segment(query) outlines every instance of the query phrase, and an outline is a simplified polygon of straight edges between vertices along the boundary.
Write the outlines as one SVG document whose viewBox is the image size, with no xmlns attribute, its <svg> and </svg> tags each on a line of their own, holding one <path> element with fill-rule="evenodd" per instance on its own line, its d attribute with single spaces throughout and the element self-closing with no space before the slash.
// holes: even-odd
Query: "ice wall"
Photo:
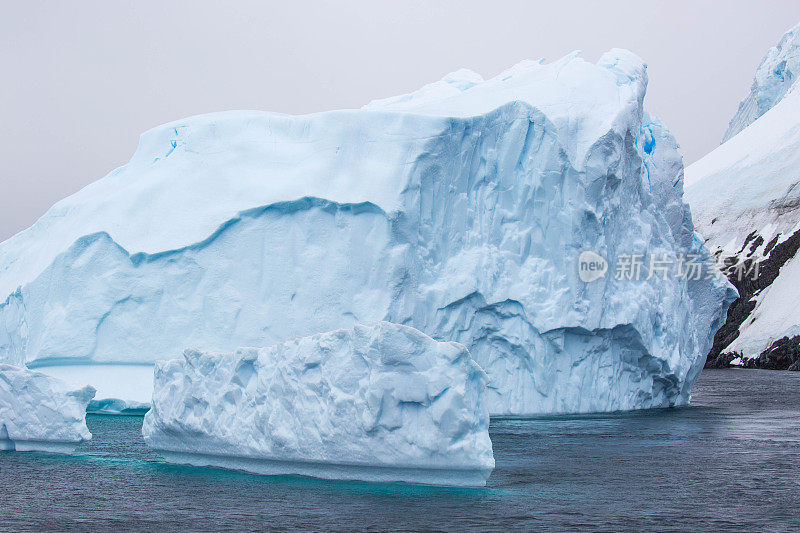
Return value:
<svg viewBox="0 0 800 533">
<path fill-rule="evenodd" d="M 255 112 L 230 112 L 187 118 L 144 133 L 132 162 L 59 203 L 29 229 L 0 244 L 0 291 L 9 296 L 0 307 L 0 358 L 53 373 L 79 363 L 98 376 L 176 356 L 189 346 L 206 351 L 232 351 L 241 346 L 266 346 L 295 337 L 386 320 L 415 327 L 438 340 L 462 342 L 490 377 L 489 408 L 495 414 L 607 411 L 684 404 L 732 296 L 728 283 L 717 278 L 617 280 L 612 269 L 604 278 L 586 284 L 577 276 L 577 257 L 587 249 L 611 260 L 623 254 L 678 255 L 707 252 L 693 237 L 692 219 L 682 200 L 682 162 L 673 137 L 642 110 L 647 81 L 645 64 L 630 52 L 614 49 L 592 65 L 574 54 L 552 63 L 526 61 L 488 80 L 462 70 L 415 93 L 372 103 L 363 109 L 294 116 Z M 138 401 L 149 393 L 147 382 L 133 399 Z M 97 399 L 115 398 L 113 389 Z"/>
<path fill-rule="evenodd" d="M 85 414 L 87 405 L 94 395 L 94 389 L 88 386 L 74 391 L 63 382 L 38 372 L 0 363 L 0 450 L 37 451 L 70 453 L 78 443 L 92 438 L 85 422 Z"/>
<path fill-rule="evenodd" d="M 413 328 L 382 322 L 370 327 L 363 326 L 293 339 L 268 348 L 241 349 L 229 354 L 210 354 L 187 349 L 182 359 L 157 363 L 152 407 L 145 417 L 142 433 L 147 444 L 173 462 L 224 467 L 264 474 L 298 474 L 324 478 L 375 481 L 401 481 L 441 485 L 483 485 L 494 467 L 485 394 L 486 376 L 461 344 L 437 342 Z"/>
</svg>

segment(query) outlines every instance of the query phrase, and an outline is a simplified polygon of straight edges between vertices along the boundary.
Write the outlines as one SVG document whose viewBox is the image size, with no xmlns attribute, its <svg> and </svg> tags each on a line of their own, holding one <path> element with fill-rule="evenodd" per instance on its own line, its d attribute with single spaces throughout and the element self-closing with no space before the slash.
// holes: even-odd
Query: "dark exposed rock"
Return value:
<svg viewBox="0 0 800 533">
<path fill-rule="evenodd" d="M 717 356 L 712 360 L 710 355 L 705 364 L 705 368 L 729 368 L 731 365 L 731 361 L 736 358 L 736 354 L 730 353 L 722 353 Z"/>
<path fill-rule="evenodd" d="M 750 254 L 754 253 L 757 249 L 764 241 L 763 237 L 759 235 L 755 238 L 751 244 L 750 248 L 749 253 Z"/>
<path fill-rule="evenodd" d="M 747 246 L 752 240 L 756 238 L 758 232 L 754 231 L 753 231 L 746 237 L 744 242 L 740 250 L 735 255 L 736 257 L 740 256 Z"/>
<path fill-rule="evenodd" d="M 765 255 L 769 253 L 774 247 L 777 243 L 778 240 L 780 236 L 780 233 L 777 233 L 766 246 L 764 252 Z"/>
<path fill-rule="evenodd" d="M 761 291 L 772 284 L 780 272 L 781 267 L 794 257 L 800 247 L 800 229 L 790 237 L 777 245 L 778 236 L 772 239 L 765 249 L 765 254 L 770 254 L 755 265 L 755 259 L 747 257 L 742 262 L 738 256 L 751 244 L 748 257 L 765 241 L 754 232 L 747 236 L 739 254 L 725 259 L 726 275 L 739 292 L 739 298 L 733 302 L 728 311 L 726 323 L 717 331 L 712 348 L 707 357 L 705 368 L 724 368 L 730 366 L 730 362 L 739 354 L 724 351 L 739 335 L 739 329 L 755 308 L 755 296 Z M 800 337 L 785 337 L 774 343 L 757 357 L 744 362 L 748 368 L 789 369 L 800 370 L 800 362 L 797 357 Z M 755 273 L 756 275 L 739 275 L 742 271 Z M 737 271 L 734 267 L 737 263 L 744 266 Z"/>
<path fill-rule="evenodd" d="M 776 341 L 756 358 L 745 360 L 743 365 L 747 368 L 754 368 L 778 370 L 800 370 L 800 336 L 795 336 L 791 338 L 785 337 Z"/>
</svg>

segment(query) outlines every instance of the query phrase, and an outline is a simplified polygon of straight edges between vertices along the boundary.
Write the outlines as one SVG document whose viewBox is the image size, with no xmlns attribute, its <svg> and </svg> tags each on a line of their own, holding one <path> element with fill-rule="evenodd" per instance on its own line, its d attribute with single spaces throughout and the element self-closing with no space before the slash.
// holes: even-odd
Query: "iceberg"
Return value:
<svg viewBox="0 0 800 533">
<path fill-rule="evenodd" d="M 747 127 L 772 108 L 783 99 L 795 82 L 800 71 L 800 24 L 786 32 L 775 47 L 770 48 L 763 58 L 756 71 L 751 89 L 748 95 L 740 104 L 737 112 L 731 120 L 722 141 L 723 143 L 736 135 Z"/>
<path fill-rule="evenodd" d="M 717 148 L 686 169 L 687 197 L 692 209 L 698 229 L 719 264 L 739 290 L 741 296 L 731 308 L 726 324 L 719 331 L 709 357 L 709 365 L 725 367 L 735 360 L 738 364 L 781 369 L 800 368 L 797 351 L 800 340 L 800 323 L 794 311 L 800 292 L 797 280 L 800 275 L 800 259 L 796 256 L 800 245 L 800 89 L 794 82 L 798 66 L 797 26 L 783 37 L 780 45 L 767 53 L 756 75 L 753 92 L 742 104 L 732 124 L 755 94 L 779 95 L 774 98 L 759 97 L 761 115 Z M 783 71 L 782 79 L 773 79 L 779 69 Z"/>
<path fill-rule="evenodd" d="M 88 385 L 75 391 L 61 381 L 41 373 L 5 364 L 0 364 L 0 450 L 35 451 L 69 453 L 81 442 L 90 440 L 92 436 L 85 423 L 85 414 L 87 405 L 94 395 L 94 389 Z"/>
<path fill-rule="evenodd" d="M 153 390 L 147 375 L 155 360 L 172 358 L 190 346 L 205 352 L 231 352 L 242 346 L 270 346 L 295 337 L 385 321 L 411 326 L 438 340 L 462 342 L 489 376 L 488 406 L 493 415 L 526 415 L 620 410 L 684 405 L 734 293 L 726 280 L 712 276 L 697 280 L 645 275 L 637 281 L 619 277 L 612 264 L 590 283 L 580 277 L 578 259 L 587 250 L 604 261 L 631 254 L 675 260 L 688 253 L 707 260 L 707 251 L 695 237 L 689 209 L 683 202 L 683 163 L 674 137 L 642 108 L 647 84 L 646 65 L 629 51 L 611 50 L 594 65 L 573 54 L 553 62 L 525 61 L 489 80 L 463 69 L 411 94 L 375 101 L 362 108 L 297 116 L 253 111 L 224 112 L 187 118 L 144 132 L 131 162 L 55 205 L 36 223 L 0 246 L 0 358 L 74 381 L 90 375 L 101 400 L 121 408 L 145 403 Z"/>
<path fill-rule="evenodd" d="M 142 432 L 146 443 L 169 461 L 200 466 L 214 466 L 266 474 L 296 474 L 323 478 L 468 486 L 483 486 L 494 466 L 485 393 L 486 376 L 461 344 L 436 341 L 411 327 L 383 322 L 370 327 L 357 325 L 352 328 L 293 339 L 268 348 L 243 348 L 227 355 L 185 350 L 183 358 L 156 363 L 152 408 L 145 416 Z"/>
</svg>

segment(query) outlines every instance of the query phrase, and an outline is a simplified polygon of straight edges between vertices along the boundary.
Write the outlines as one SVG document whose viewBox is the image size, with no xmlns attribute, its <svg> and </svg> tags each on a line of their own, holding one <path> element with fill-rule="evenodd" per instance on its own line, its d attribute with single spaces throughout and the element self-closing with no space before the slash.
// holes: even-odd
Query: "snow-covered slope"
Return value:
<svg viewBox="0 0 800 533">
<path fill-rule="evenodd" d="M 794 85 L 774 106 L 736 135 L 686 170 L 687 195 L 698 227 L 711 251 L 719 255 L 720 261 L 725 261 L 729 275 L 743 296 L 732 308 L 728 322 L 718 336 L 712 356 L 722 355 L 723 363 L 742 355 L 745 362 L 770 349 L 772 344 L 784 338 L 790 339 L 800 334 L 800 318 L 794 310 L 800 295 L 800 260 L 795 256 L 800 242 L 800 109 L 800 90 Z M 791 31 L 782 41 L 782 46 L 794 43 Z M 774 359 L 778 354 L 773 353 L 766 366 L 781 367 Z M 790 73 L 797 58 L 793 55 L 786 59 Z M 771 94 L 787 88 L 782 83 Z M 766 57 L 770 58 L 777 53 L 774 48 Z M 733 264 L 744 265 L 737 272 Z"/>
<path fill-rule="evenodd" d="M 776 46 L 768 50 L 757 69 L 750 92 L 746 98 L 740 103 L 738 111 L 731 120 L 722 142 L 726 142 L 748 126 L 782 100 L 800 74 L 800 24 L 786 32 Z"/>
<path fill-rule="evenodd" d="M 592 65 L 574 54 L 552 63 L 525 62 L 489 80 L 463 70 L 410 95 L 374 102 L 364 109 L 295 116 L 258 112 L 229 112 L 188 118 L 145 132 L 132 162 L 57 204 L 33 226 L 0 245 L 0 292 L 9 297 L 0 307 L 0 358 L 63 376 L 79 365 L 101 382 L 99 397 L 141 401 L 149 395 L 148 365 L 193 347 L 206 351 L 232 351 L 241 346 L 267 346 L 295 337 L 384 320 L 410 325 L 439 340 L 464 343 L 490 377 L 489 411 L 500 414 L 602 411 L 684 404 L 730 299 L 729 285 L 717 279 L 691 280 L 655 277 L 635 282 L 611 275 L 587 284 L 577 276 L 577 256 L 590 249 L 610 259 L 632 253 L 670 257 L 705 252 L 694 239 L 690 213 L 682 201 L 682 163 L 673 137 L 641 108 L 647 81 L 644 63 L 629 52 L 614 49 Z"/>
<path fill-rule="evenodd" d="M 73 390 L 61 381 L 41 373 L 9 365 L 0 364 L 0 450 L 39 451 L 69 453 L 82 441 L 88 440 L 92 437 L 85 423 L 85 414 L 87 405 L 94 395 L 94 389 L 88 386 L 78 390 Z"/>
<path fill-rule="evenodd" d="M 324 478 L 375 481 L 401 481 L 441 485 L 483 485 L 494 467 L 486 397 L 486 376 L 462 344 L 437 342 L 413 328 L 384 322 L 371 327 L 361 326 L 295 339 L 264 349 L 241 349 L 231 354 L 210 354 L 187 350 L 183 358 L 157 363 L 152 408 L 146 415 L 142 431 L 147 444 L 172 461 L 197 465 L 212 465 L 267 474 L 298 474 Z"/>
<path fill-rule="evenodd" d="M 756 231 L 764 240 L 757 253 L 760 258 L 767 243 L 778 233 L 788 238 L 800 221 L 800 212 L 796 208 L 800 201 L 800 191 L 797 186 L 800 174 L 800 92 L 794 88 L 779 104 L 739 134 L 686 169 L 686 194 L 699 230 L 708 241 L 712 252 L 720 250 L 727 256 L 737 254 L 750 232 Z"/>
</svg>

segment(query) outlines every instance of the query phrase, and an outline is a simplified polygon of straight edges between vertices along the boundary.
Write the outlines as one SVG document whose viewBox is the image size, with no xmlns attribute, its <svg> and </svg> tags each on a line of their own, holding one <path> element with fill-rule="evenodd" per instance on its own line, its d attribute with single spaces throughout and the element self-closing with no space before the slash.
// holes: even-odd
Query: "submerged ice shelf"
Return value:
<svg viewBox="0 0 800 533">
<path fill-rule="evenodd" d="M 0 364 L 0 450 L 37 451 L 69 453 L 81 442 L 92 438 L 85 422 L 86 405 L 94 397 L 94 388 L 86 387 L 76 390 L 71 388 L 64 382 L 41 373 L 9 365 Z"/>
<path fill-rule="evenodd" d="M 59 375 L 70 364 L 90 367 L 102 400 L 141 401 L 151 390 L 133 390 L 110 374 L 119 364 L 148 366 L 181 353 L 186 348 L 230 352 L 241 346 L 269 346 L 294 337 L 382 321 L 409 325 L 438 340 L 462 342 L 489 376 L 487 403 L 493 415 L 519 415 L 621 410 L 684 404 L 734 292 L 724 279 L 651 278 L 633 282 L 609 275 L 587 284 L 577 274 L 577 256 L 588 249 L 610 259 L 626 254 L 666 257 L 708 253 L 694 236 L 690 213 L 682 198 L 683 164 L 674 139 L 662 124 L 642 109 L 647 82 L 645 64 L 630 52 L 614 49 L 593 65 L 574 54 L 552 63 L 526 61 L 491 79 L 461 70 L 412 94 L 373 102 L 362 109 L 293 116 L 260 112 L 228 112 L 187 118 L 145 132 L 130 163 L 59 203 L 31 227 L 0 245 L 0 359 Z"/>
<path fill-rule="evenodd" d="M 442 485 L 482 486 L 494 467 L 485 386 L 486 376 L 461 344 L 438 342 L 410 327 L 382 322 L 372 327 L 360 326 L 291 340 L 268 348 L 248 348 L 224 355 L 187 350 L 182 359 L 157 363 L 152 407 L 145 417 L 142 433 L 147 444 L 170 461 L 201 466 L 216 466 L 265 474 L 296 474 L 323 478 L 374 481 L 398 481 Z"/>
</svg>

